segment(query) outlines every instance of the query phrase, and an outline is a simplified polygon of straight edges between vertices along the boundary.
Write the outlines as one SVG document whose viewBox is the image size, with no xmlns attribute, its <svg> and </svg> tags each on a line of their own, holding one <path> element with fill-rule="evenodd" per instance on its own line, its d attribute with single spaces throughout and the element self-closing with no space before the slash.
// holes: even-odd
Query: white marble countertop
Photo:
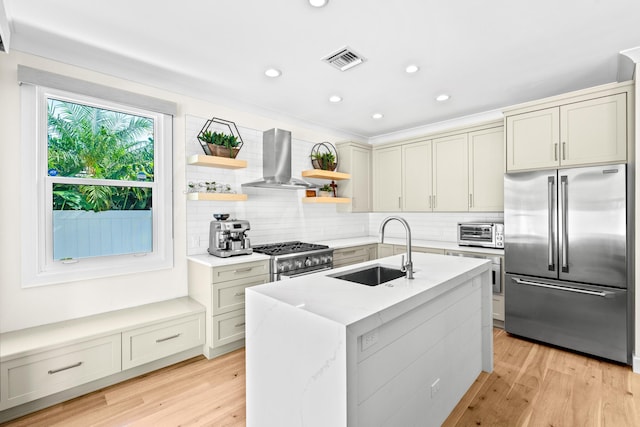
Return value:
<svg viewBox="0 0 640 427">
<path fill-rule="evenodd" d="M 187 259 L 192 261 L 212 267 L 216 267 L 270 259 L 269 255 L 254 253 L 247 255 L 241 255 L 224 258 L 216 257 L 207 253 L 188 256 Z M 456 242 L 452 242 L 421 240 L 412 239 L 412 246 L 417 247 L 425 247 L 493 255 L 499 255 L 504 256 L 504 250 L 487 248 L 459 246 Z M 358 237 L 320 241 L 313 241 L 313 243 L 326 245 L 334 249 L 340 249 L 355 246 L 379 243 L 379 236 L 365 236 Z M 405 245 L 405 238 L 385 237 L 385 243 L 397 245 Z"/>
<path fill-rule="evenodd" d="M 436 241 L 428 240 L 412 239 L 412 247 L 419 247 L 436 248 L 440 249 L 460 251 L 504 256 L 504 249 L 499 249 L 464 246 L 460 246 L 455 242 Z M 366 236 L 359 237 L 319 241 L 314 241 L 314 243 L 326 245 L 334 249 L 338 249 L 361 245 L 381 243 L 379 236 Z M 405 245 L 405 238 L 385 237 L 385 244 Z"/>
<path fill-rule="evenodd" d="M 256 292 L 297 308 L 314 314 L 342 325 L 365 331 L 384 323 L 440 295 L 472 277 L 490 268 L 489 261 L 481 259 L 448 256 L 424 253 L 414 253 L 413 260 L 415 273 L 413 281 L 402 277 L 377 286 L 368 286 L 327 276 L 340 272 L 348 271 L 368 265 L 379 264 L 396 268 L 400 266 L 401 259 L 400 255 L 375 260 L 277 282 L 254 286 L 246 289 L 247 293 Z"/>
<path fill-rule="evenodd" d="M 188 260 L 212 267 L 217 267 L 243 263 L 247 263 L 256 261 L 269 260 L 270 256 L 262 254 L 256 253 L 233 256 L 224 258 L 211 255 L 207 253 L 207 254 L 192 255 L 187 257 Z"/>
</svg>

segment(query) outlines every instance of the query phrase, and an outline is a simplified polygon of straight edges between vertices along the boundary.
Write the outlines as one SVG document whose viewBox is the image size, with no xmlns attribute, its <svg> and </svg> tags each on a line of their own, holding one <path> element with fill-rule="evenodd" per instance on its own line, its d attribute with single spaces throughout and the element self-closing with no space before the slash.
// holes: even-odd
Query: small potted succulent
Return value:
<svg viewBox="0 0 640 427">
<path fill-rule="evenodd" d="M 201 133 L 198 137 L 199 140 L 207 144 L 211 155 L 215 156 L 231 158 L 235 158 L 239 151 L 238 145 L 239 147 L 240 142 L 236 136 L 208 130 Z"/>
<path fill-rule="evenodd" d="M 333 190 L 329 184 L 324 184 L 319 190 L 319 197 L 332 197 L 333 195 Z"/>
</svg>

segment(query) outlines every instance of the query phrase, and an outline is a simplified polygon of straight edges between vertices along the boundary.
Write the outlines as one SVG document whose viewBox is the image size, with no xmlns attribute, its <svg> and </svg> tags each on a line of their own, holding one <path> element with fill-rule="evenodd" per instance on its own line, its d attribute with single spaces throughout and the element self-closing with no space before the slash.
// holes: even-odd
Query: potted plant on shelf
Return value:
<svg viewBox="0 0 640 427">
<path fill-rule="evenodd" d="M 198 137 L 201 141 L 207 144 L 211 155 L 222 157 L 235 158 L 239 150 L 238 146 L 240 142 L 236 136 L 208 130 L 201 133 Z"/>
<path fill-rule="evenodd" d="M 319 190 L 319 197 L 332 197 L 333 195 L 333 191 L 330 185 L 328 184 L 324 184 Z"/>
<path fill-rule="evenodd" d="M 316 169 L 331 171 L 335 171 L 337 167 L 337 153 L 334 146 L 328 142 L 325 142 L 314 145 L 312 149 L 310 157 L 311 157 L 312 166 Z"/>
</svg>

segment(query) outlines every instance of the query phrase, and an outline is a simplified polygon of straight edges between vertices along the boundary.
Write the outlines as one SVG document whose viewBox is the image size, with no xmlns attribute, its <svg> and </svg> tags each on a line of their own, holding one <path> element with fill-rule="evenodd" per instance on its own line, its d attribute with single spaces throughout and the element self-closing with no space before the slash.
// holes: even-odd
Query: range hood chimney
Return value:
<svg viewBox="0 0 640 427">
<path fill-rule="evenodd" d="M 242 187 L 249 187 L 272 188 L 293 190 L 315 188 L 316 186 L 303 180 L 291 177 L 291 132 L 284 130 L 275 128 L 263 132 L 263 179 L 242 184 Z"/>
</svg>

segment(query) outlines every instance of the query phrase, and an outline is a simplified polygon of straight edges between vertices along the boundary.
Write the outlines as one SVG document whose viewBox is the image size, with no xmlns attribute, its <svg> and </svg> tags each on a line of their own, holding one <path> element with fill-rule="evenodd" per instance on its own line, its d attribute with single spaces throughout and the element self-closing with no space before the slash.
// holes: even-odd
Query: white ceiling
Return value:
<svg viewBox="0 0 640 427">
<path fill-rule="evenodd" d="M 640 0 L 444 0 L 331 0 L 324 9 L 312 8 L 306 0 L 116 0 L 102 1 L 70 0 L 4 0 L 11 36 L 11 49 L 32 53 L 95 70 L 279 118 L 287 118 L 367 138 L 498 108 L 617 80 L 619 51 L 640 46 Z M 343 73 L 320 61 L 322 57 L 347 45 L 368 59 L 364 64 Z M 282 69 L 282 76 L 273 80 L 262 74 L 267 67 Z M 419 65 L 420 72 L 410 75 L 403 70 L 410 62 Z M 439 103 L 433 99 L 442 92 L 451 95 L 450 101 Z M 344 99 L 340 104 L 330 104 L 327 98 L 336 93 Z M 370 118 L 375 111 L 385 115 L 380 121 Z"/>
</svg>

